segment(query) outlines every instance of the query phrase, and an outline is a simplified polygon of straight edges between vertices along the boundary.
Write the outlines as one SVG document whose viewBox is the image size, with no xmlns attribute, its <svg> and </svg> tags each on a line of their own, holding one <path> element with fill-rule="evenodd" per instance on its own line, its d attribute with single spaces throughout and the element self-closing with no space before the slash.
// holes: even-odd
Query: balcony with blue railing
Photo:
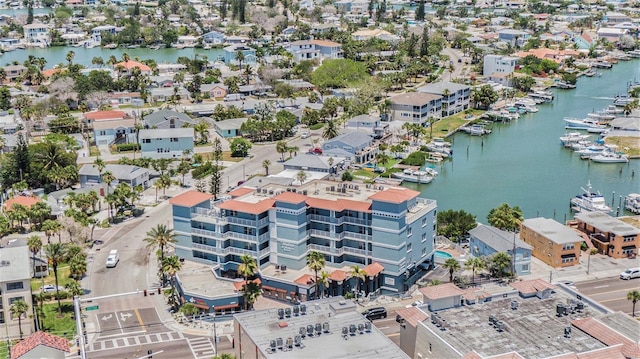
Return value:
<svg viewBox="0 0 640 359">
<path fill-rule="evenodd" d="M 327 254 L 340 256 L 346 253 L 354 255 L 365 256 L 372 256 L 372 252 L 362 249 L 347 247 L 336 248 L 312 244 L 307 245 L 307 249 Z"/>
<path fill-rule="evenodd" d="M 230 254 L 239 255 L 248 255 L 262 257 L 269 254 L 269 248 L 266 248 L 259 251 L 249 249 L 234 247 L 229 246 L 224 248 L 195 243 L 192 243 L 192 249 L 210 253 L 218 255 L 226 255 Z"/>
</svg>

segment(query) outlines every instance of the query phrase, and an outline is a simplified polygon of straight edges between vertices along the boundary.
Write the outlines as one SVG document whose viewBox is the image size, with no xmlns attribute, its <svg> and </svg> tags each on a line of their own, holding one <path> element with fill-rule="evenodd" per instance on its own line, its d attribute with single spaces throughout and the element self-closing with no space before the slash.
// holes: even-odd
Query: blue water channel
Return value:
<svg viewBox="0 0 640 359">
<path fill-rule="evenodd" d="M 626 92 L 626 84 L 635 79 L 640 81 L 640 60 L 617 63 L 611 70 L 598 70 L 604 72 L 601 77 L 580 77 L 576 90 L 556 90 L 554 103 L 539 106 L 540 112 L 525 115 L 510 123 L 492 125 L 493 133 L 483 137 L 473 137 L 463 133 L 456 134 L 449 139 L 453 144 L 454 159 L 436 166 L 440 174 L 432 183 L 426 185 L 408 184 L 404 186 L 420 190 L 424 197 L 436 199 L 440 209 L 463 209 L 477 216 L 478 221 L 486 223 L 487 212 L 504 202 L 518 206 L 523 210 L 525 218 L 541 216 L 562 221 L 572 218 L 568 203 L 590 180 L 594 190 L 600 191 L 610 204 L 614 200 L 614 208 L 618 207 L 621 196 L 640 191 L 640 159 L 631 160 L 629 164 L 614 164 L 590 163 L 560 144 L 559 137 L 565 133 L 563 117 L 585 118 L 590 111 L 602 109 L 611 103 L 616 94 Z"/>
</svg>

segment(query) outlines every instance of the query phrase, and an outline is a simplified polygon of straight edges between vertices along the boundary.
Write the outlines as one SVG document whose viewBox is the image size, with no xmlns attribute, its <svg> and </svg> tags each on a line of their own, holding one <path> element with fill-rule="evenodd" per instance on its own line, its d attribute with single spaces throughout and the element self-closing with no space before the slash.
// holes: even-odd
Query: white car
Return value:
<svg viewBox="0 0 640 359">
<path fill-rule="evenodd" d="M 116 267 L 119 261 L 119 254 L 118 254 L 117 250 L 111 250 L 107 259 L 106 260 L 106 266 L 107 268 L 111 268 Z"/>
<path fill-rule="evenodd" d="M 47 284 L 45 285 L 40 287 L 40 290 L 43 292 L 55 292 L 56 290 L 56 286 L 52 284 Z M 59 286 L 58 289 L 58 290 L 63 291 L 64 289 L 64 288 Z"/>
<path fill-rule="evenodd" d="M 303 132 L 301 135 L 301 139 L 305 139 L 309 137 L 310 137 L 310 133 L 308 132 Z"/>
<path fill-rule="evenodd" d="M 620 278 L 624 280 L 629 280 L 635 278 L 640 278 L 640 267 L 636 268 L 632 268 L 628 269 L 620 274 Z"/>
</svg>

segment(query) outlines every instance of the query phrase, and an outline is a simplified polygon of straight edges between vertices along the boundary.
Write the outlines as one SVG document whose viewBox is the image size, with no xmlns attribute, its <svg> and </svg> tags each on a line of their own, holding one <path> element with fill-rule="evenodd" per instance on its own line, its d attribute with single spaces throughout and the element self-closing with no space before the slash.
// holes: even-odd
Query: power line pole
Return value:
<svg viewBox="0 0 640 359">
<path fill-rule="evenodd" d="M 80 298 L 76 295 L 73 300 L 74 306 L 74 313 L 76 322 L 76 326 L 77 334 L 79 337 L 79 346 L 81 359 L 87 359 L 85 345 L 85 338 L 82 326 L 81 309 L 80 304 L 81 306 Z"/>
</svg>

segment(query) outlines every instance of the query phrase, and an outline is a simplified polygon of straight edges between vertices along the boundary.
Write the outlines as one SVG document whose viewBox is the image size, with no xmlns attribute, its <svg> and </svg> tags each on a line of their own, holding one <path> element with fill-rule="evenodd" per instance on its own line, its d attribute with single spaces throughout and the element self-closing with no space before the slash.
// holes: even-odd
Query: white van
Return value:
<svg viewBox="0 0 640 359">
<path fill-rule="evenodd" d="M 628 269 L 620 274 L 620 278 L 624 280 L 627 280 L 635 278 L 640 278 L 640 267 L 636 268 L 632 268 Z"/>
<path fill-rule="evenodd" d="M 108 257 L 106 261 L 106 266 L 107 268 L 111 268 L 116 267 L 119 261 L 119 255 L 117 250 L 111 250 Z"/>
</svg>

